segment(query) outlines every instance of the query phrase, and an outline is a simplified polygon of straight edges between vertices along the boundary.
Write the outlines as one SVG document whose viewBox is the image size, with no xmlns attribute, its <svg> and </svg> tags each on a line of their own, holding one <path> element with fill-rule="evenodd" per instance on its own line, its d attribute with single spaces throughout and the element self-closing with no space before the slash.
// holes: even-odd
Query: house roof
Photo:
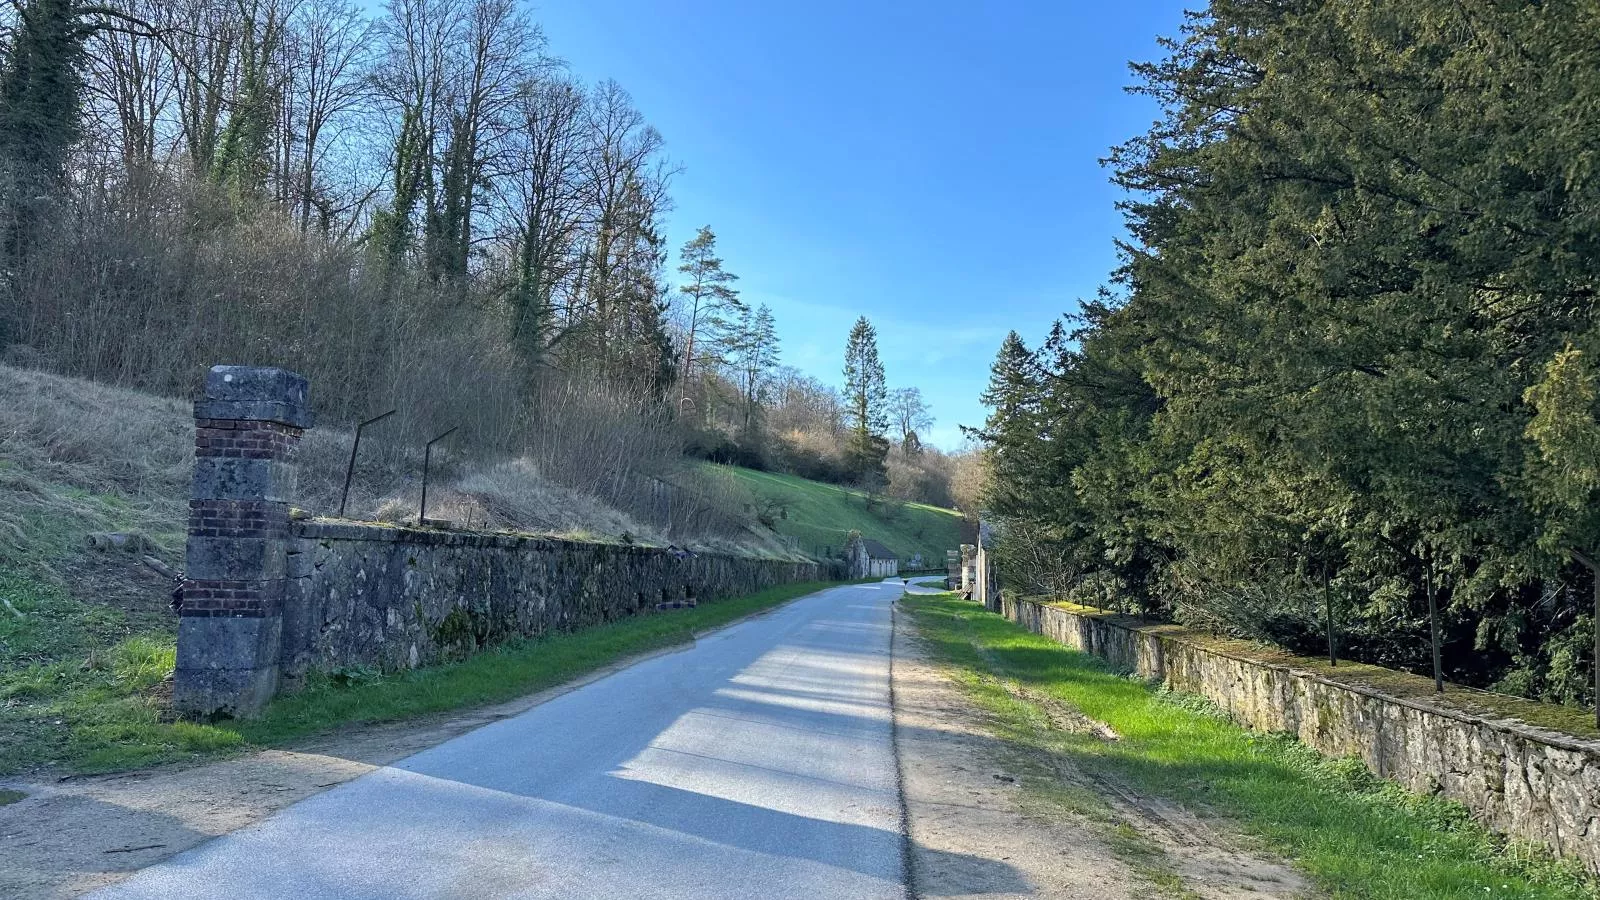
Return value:
<svg viewBox="0 0 1600 900">
<path fill-rule="evenodd" d="M 874 559 L 898 559 L 898 555 L 880 542 L 872 539 L 863 538 L 863 543 L 867 551 L 868 557 Z"/>
</svg>

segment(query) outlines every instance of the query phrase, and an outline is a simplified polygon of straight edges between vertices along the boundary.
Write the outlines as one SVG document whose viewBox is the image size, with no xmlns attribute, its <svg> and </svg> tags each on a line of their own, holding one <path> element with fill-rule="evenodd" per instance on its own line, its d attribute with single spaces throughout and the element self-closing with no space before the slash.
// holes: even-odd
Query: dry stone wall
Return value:
<svg viewBox="0 0 1600 900">
<path fill-rule="evenodd" d="M 1101 657 L 1115 667 L 1164 682 L 1171 688 L 1205 696 L 1244 726 L 1262 731 L 1286 732 L 1327 755 L 1360 757 L 1373 772 L 1421 793 L 1437 793 L 1463 804 L 1488 826 L 1511 837 L 1539 843 L 1582 862 L 1600 874 L 1600 743 L 1507 720 L 1492 719 L 1385 694 L 1362 685 L 1342 683 L 1293 667 L 1228 654 L 1177 634 L 1150 628 L 1130 627 L 1108 618 L 1000 595 L 991 599 L 989 607 L 1031 630 L 1072 648 Z"/>
<path fill-rule="evenodd" d="M 289 584 L 285 599 L 280 675 L 291 686 L 309 671 L 368 666 L 394 671 L 461 656 L 513 636 L 533 636 L 603 623 L 651 610 L 659 603 L 680 600 L 704 602 L 748 594 L 780 584 L 841 578 L 838 565 L 697 553 L 665 548 L 585 543 L 531 536 L 408 529 L 345 522 L 312 520 L 293 523 Z"/>
</svg>

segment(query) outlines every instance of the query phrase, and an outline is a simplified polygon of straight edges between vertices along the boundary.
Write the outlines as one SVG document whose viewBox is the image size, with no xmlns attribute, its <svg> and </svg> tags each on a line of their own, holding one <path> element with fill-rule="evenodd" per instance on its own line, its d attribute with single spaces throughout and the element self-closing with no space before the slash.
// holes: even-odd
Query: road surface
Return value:
<svg viewBox="0 0 1600 900">
<path fill-rule="evenodd" d="M 94 896 L 108 898 L 361 898 L 452 897 L 595 898 L 904 898 L 904 844 L 890 709 L 890 605 L 902 593 L 898 578 L 883 583 L 832 588 L 699 640 L 692 648 L 647 660 L 505 720 L 483 727 L 285 809 L 267 820 L 182 853 Z"/>
</svg>

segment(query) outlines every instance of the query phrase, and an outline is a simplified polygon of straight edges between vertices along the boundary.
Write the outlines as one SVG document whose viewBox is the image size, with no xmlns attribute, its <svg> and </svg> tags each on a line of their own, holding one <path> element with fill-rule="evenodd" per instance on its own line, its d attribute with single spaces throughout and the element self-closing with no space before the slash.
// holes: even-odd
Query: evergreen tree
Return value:
<svg viewBox="0 0 1600 900">
<path fill-rule="evenodd" d="M 743 431 L 746 444 L 754 442 L 759 424 L 759 415 L 764 391 L 778 365 L 780 352 L 775 320 L 768 306 L 764 304 L 753 310 L 747 305 L 740 305 L 736 322 L 727 340 L 731 353 L 731 368 L 740 388 L 744 410 Z"/>
<path fill-rule="evenodd" d="M 848 469 L 859 482 L 870 487 L 880 486 L 886 479 L 885 462 L 890 445 L 885 436 L 889 423 L 885 407 L 888 396 L 885 374 L 878 352 L 875 329 L 863 315 L 853 326 L 847 341 L 844 370 L 846 412 L 850 430 L 845 455 Z"/>
<path fill-rule="evenodd" d="M 741 315 L 745 309 L 732 285 L 739 277 L 723 268 L 723 259 L 716 255 L 716 236 L 708 224 L 681 247 L 679 271 L 684 278 L 678 288 L 683 310 L 685 338 L 680 375 L 686 392 L 696 384 L 693 380 L 698 363 L 715 364 L 728 348 L 725 341 L 735 320 L 729 317 Z"/>
<path fill-rule="evenodd" d="M 994 473 L 987 504 L 1063 549 L 1072 589 L 1127 593 L 1180 619 L 1313 651 L 1324 645 L 1323 581 L 1347 603 L 1343 640 L 1358 659 L 1429 671 L 1429 599 L 1437 595 L 1448 677 L 1568 702 L 1593 700 L 1588 600 L 1568 585 L 1591 583 L 1572 556 L 1600 545 L 1600 516 L 1593 515 L 1597 380 L 1590 369 L 1600 338 L 1595 292 L 1600 180 L 1588 166 L 1600 77 L 1591 64 L 1594 13 L 1570 4 L 1467 5 L 1397 0 L 1381 4 L 1217 2 L 1191 18 L 1163 60 L 1134 67 L 1166 113 L 1147 133 L 1114 150 L 1110 163 L 1125 190 L 1129 235 L 1114 295 L 1090 304 L 1034 353 L 1008 338 L 986 398 L 996 410 L 982 431 Z"/>
<path fill-rule="evenodd" d="M 987 389 L 981 396 L 982 402 L 991 409 L 984 428 L 969 432 L 984 442 L 989 450 L 990 474 L 990 496 L 984 499 L 998 515 L 1015 515 L 1025 513 L 1034 469 L 1032 454 L 1038 445 L 1039 395 L 1042 389 L 1038 364 L 1018 333 L 1012 330 L 1004 340 L 993 364 Z"/>
</svg>

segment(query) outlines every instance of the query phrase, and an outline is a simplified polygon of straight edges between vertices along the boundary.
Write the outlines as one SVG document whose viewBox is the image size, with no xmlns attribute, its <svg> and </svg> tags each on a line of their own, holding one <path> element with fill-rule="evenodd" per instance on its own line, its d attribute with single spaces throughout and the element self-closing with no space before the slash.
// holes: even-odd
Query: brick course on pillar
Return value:
<svg viewBox="0 0 1600 900">
<path fill-rule="evenodd" d="M 310 426 L 306 378 L 281 369 L 216 365 L 206 375 L 204 397 L 195 403 L 196 444 L 173 701 L 180 712 L 200 716 L 257 714 L 277 689 L 289 536 L 289 505 L 295 486 L 294 452 L 304 430 Z"/>
</svg>

